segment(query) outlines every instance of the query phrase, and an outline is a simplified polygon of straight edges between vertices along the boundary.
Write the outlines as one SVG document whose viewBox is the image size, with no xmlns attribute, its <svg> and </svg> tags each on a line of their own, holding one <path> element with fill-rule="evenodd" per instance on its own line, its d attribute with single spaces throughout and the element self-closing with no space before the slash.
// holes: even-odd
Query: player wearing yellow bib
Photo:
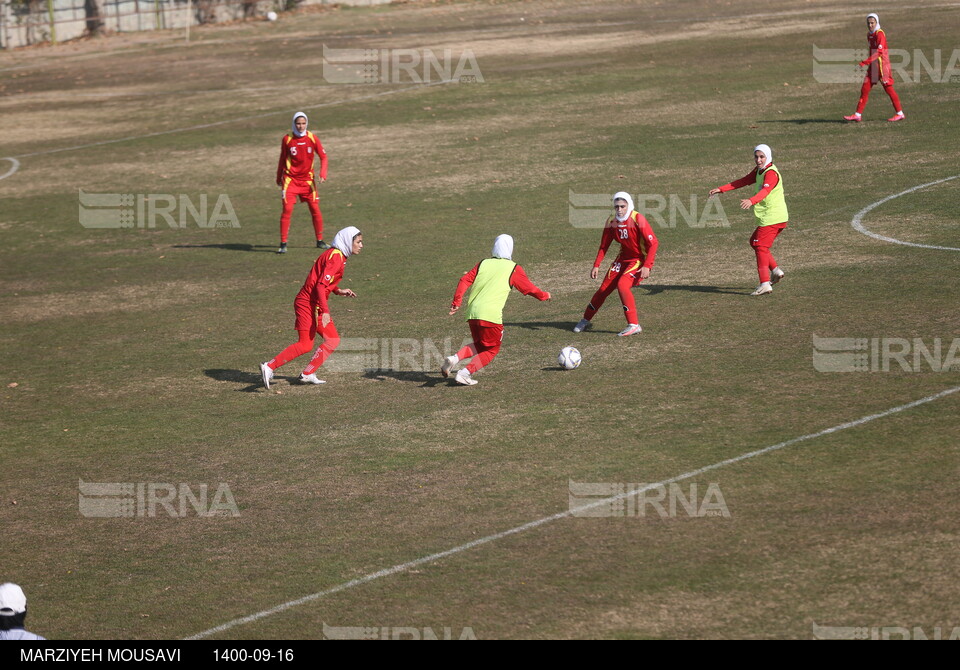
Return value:
<svg viewBox="0 0 960 670">
<path fill-rule="evenodd" d="M 743 178 L 710 190 L 710 196 L 754 184 L 758 191 L 753 197 L 742 199 L 740 203 L 742 209 L 746 210 L 753 206 L 758 225 L 750 239 L 750 244 L 756 255 L 760 285 L 751 295 L 758 296 L 773 292 L 772 285 L 778 283 L 784 276 L 770 250 L 775 238 L 788 226 L 788 212 L 784 196 L 783 182 L 779 172 L 772 160 L 772 151 L 768 145 L 760 144 L 755 147 L 754 152 L 755 168 Z"/>
<path fill-rule="evenodd" d="M 451 304 L 449 314 L 453 315 L 460 309 L 464 295 L 469 287 L 470 293 L 467 299 L 467 318 L 474 342 L 444 360 L 440 373 L 446 378 L 460 360 L 472 358 L 469 364 L 457 372 L 455 382 L 464 385 L 472 385 L 478 383 L 470 376 L 492 361 L 499 351 L 503 335 L 503 307 L 513 287 L 525 295 L 532 295 L 542 301 L 550 300 L 551 294 L 540 289 L 529 280 L 521 266 L 512 261 L 514 239 L 508 235 L 500 235 L 495 240 L 491 258 L 484 259 L 461 277 Z"/>
</svg>

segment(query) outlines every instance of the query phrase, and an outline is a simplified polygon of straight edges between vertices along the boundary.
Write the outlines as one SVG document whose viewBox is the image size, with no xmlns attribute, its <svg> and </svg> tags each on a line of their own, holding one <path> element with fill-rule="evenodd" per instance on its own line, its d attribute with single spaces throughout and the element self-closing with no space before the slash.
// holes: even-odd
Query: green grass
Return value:
<svg viewBox="0 0 960 670">
<path fill-rule="evenodd" d="M 30 601 L 29 627 L 50 638 L 180 637 L 567 509 L 569 482 L 654 482 L 910 402 L 960 384 L 960 372 L 819 373 L 812 365 L 812 336 L 952 339 L 960 335 L 956 309 L 960 254 L 881 243 L 851 229 L 851 216 L 879 198 L 957 173 L 956 84 L 897 84 L 909 122 L 886 125 L 890 101 L 875 89 L 862 126 L 832 123 L 855 105 L 858 86 L 818 85 L 811 76 L 811 46 L 861 48 L 861 12 L 817 1 L 775 20 L 760 1 L 729 7 L 697 0 L 683 3 L 455 3 L 328 11 L 289 20 L 199 30 L 189 48 L 164 34 L 77 45 L 0 56 L 2 155 L 20 156 L 21 170 L 0 182 L 0 299 L 2 522 L 8 542 L 3 579 L 22 584 Z M 695 477 L 700 490 L 719 484 L 731 517 L 568 518 L 221 633 L 225 638 L 319 638 L 323 626 L 472 627 L 477 637 L 808 637 L 817 625 L 958 626 L 956 573 L 958 393 L 904 412 Z M 306 207 L 296 208 L 288 256 L 277 257 L 276 150 L 294 111 L 304 108 L 330 155 L 330 179 L 321 190 L 327 240 L 347 224 L 364 231 L 365 252 L 349 262 L 344 283 L 359 299 L 332 299 L 336 324 L 344 338 L 406 338 L 458 345 L 469 332 L 462 319 L 445 314 L 457 281 L 504 231 L 517 239 L 515 258 L 554 299 L 546 304 L 515 294 L 506 305 L 504 350 L 471 389 L 451 386 L 434 371 L 327 372 L 324 388 L 292 385 L 300 360 L 280 370 L 274 392 L 262 390 L 256 365 L 292 341 L 292 300 L 315 257 Z M 721 199 L 730 227 L 657 227 L 661 247 L 651 279 L 635 291 L 645 333 L 618 341 L 623 318 L 613 295 L 585 335 L 570 333 L 597 284 L 587 277 L 601 232 L 569 225 L 568 192 L 699 195 L 748 172 L 752 146 L 769 143 L 784 177 L 792 222 L 773 249 L 788 275 L 770 298 L 748 299 L 757 277 L 747 239 L 754 222 L 732 193 Z M 351 103 L 341 101 L 398 87 L 327 85 L 321 77 L 322 47 L 474 49 L 486 83 L 434 86 Z M 230 196 L 240 228 L 85 230 L 77 221 L 78 191 Z M 78 512 L 78 482 L 229 483 L 241 516 L 91 520 Z M 885 203 L 865 218 L 868 229 L 908 241 L 956 247 L 956 180 Z M 952 43 L 956 9 L 903 13 L 890 5 L 883 20 L 893 47 L 930 50 Z M 585 361 L 575 373 L 556 370 L 555 354 L 568 343 L 580 347 Z M 246 119 L 162 136 L 153 133 L 232 119 Z"/>
</svg>

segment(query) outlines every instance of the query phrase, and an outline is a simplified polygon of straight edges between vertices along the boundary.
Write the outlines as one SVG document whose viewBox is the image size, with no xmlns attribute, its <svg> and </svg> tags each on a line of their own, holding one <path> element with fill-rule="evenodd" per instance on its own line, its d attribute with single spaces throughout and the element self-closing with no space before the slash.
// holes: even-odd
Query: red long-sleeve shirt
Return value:
<svg viewBox="0 0 960 670">
<path fill-rule="evenodd" d="M 329 313 L 328 300 L 329 294 L 337 289 L 338 284 L 342 278 L 345 269 L 346 259 L 342 251 L 334 247 L 327 250 L 318 257 L 298 295 L 309 299 L 312 305 L 319 305 L 319 314 Z"/>
<path fill-rule="evenodd" d="M 320 179 L 327 179 L 328 160 L 326 152 L 317 137 L 308 130 L 301 138 L 291 134 L 286 134 L 282 140 L 280 156 L 278 164 L 276 181 L 278 185 L 285 188 L 292 179 L 312 183 L 314 176 L 313 168 L 315 157 L 320 156 Z"/>
<path fill-rule="evenodd" d="M 776 171 L 764 168 L 763 178 L 763 184 L 760 190 L 748 200 L 754 205 L 761 201 L 776 187 L 780 180 Z M 725 192 L 756 184 L 758 168 L 754 168 L 750 173 L 742 178 L 719 187 L 721 192 Z"/>
<path fill-rule="evenodd" d="M 515 267 L 509 279 L 509 285 L 513 288 L 517 289 L 522 295 L 532 295 L 542 301 L 547 299 L 547 292 L 541 290 L 528 278 L 522 267 L 518 263 Z M 462 276 L 457 286 L 453 299 L 451 303 L 451 307 L 461 307 L 463 296 L 475 280 L 481 263 L 479 263 Z"/>
<path fill-rule="evenodd" d="M 618 222 L 615 216 L 611 216 L 606 223 L 597 255 L 594 264 L 595 269 L 599 267 L 611 243 L 615 240 L 622 246 L 617 261 L 642 260 L 643 266 L 649 269 L 653 266 L 658 245 L 658 240 L 645 217 L 634 210 L 623 222 Z"/>
</svg>

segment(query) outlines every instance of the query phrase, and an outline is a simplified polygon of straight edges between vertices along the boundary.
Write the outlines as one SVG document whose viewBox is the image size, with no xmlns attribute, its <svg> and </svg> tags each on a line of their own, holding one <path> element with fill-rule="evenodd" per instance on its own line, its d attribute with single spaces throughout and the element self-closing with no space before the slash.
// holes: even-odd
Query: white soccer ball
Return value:
<svg viewBox="0 0 960 670">
<path fill-rule="evenodd" d="M 267 20 L 272 22 L 277 20 L 279 18 L 278 17 L 277 13 L 273 11 L 269 11 L 266 15 Z"/>
<path fill-rule="evenodd" d="M 558 357 L 558 362 L 561 367 L 567 370 L 571 370 L 576 368 L 581 364 L 582 358 L 579 350 L 571 346 L 567 346 L 562 349 Z"/>
</svg>

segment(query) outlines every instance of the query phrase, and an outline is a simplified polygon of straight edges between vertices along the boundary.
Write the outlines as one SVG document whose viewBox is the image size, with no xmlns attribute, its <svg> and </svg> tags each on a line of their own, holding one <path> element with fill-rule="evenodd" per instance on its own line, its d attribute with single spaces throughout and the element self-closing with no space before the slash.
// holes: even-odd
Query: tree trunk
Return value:
<svg viewBox="0 0 960 670">
<path fill-rule="evenodd" d="M 86 27 L 87 33 L 91 36 L 97 36 L 103 31 L 104 27 L 103 15 L 100 6 L 102 0 L 84 0 L 84 6 Z"/>
</svg>

